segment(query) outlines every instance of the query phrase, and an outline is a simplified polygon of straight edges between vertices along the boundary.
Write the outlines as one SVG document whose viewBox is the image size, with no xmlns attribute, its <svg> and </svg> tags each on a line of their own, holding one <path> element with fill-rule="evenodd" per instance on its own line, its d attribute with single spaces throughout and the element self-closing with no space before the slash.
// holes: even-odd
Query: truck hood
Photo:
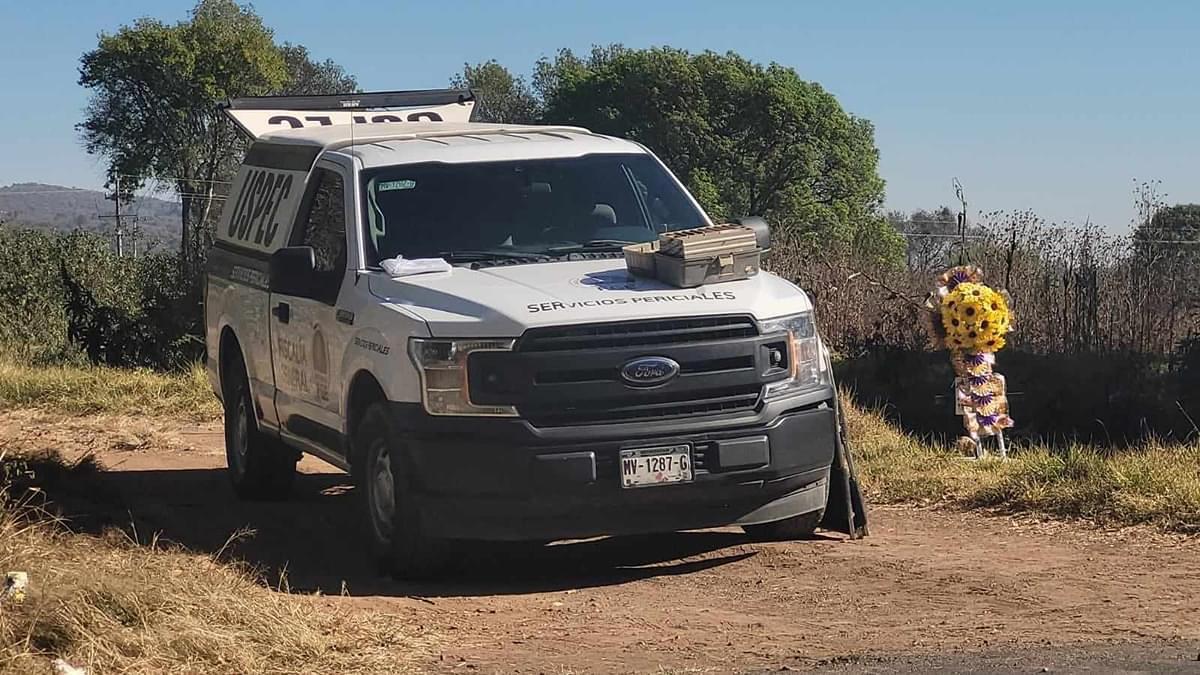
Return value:
<svg viewBox="0 0 1200 675">
<path fill-rule="evenodd" d="M 475 270 L 456 266 L 452 271 L 393 278 L 382 272 L 368 272 L 369 291 L 380 300 L 425 321 L 434 337 L 517 337 L 530 327 L 654 318 L 727 314 L 749 314 L 761 320 L 812 309 L 810 301 L 801 289 L 765 271 L 749 279 L 683 289 L 629 275 L 622 258 L 497 266 Z"/>
</svg>

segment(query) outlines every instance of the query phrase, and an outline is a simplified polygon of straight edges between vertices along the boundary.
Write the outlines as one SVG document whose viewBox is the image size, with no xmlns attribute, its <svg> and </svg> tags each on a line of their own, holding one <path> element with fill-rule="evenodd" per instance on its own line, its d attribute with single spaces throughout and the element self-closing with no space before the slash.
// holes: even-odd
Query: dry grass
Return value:
<svg viewBox="0 0 1200 675">
<path fill-rule="evenodd" d="M 60 657 L 91 672 L 227 672 L 231 673 L 398 672 L 415 670 L 412 662 L 425 655 L 430 637 L 395 617 L 348 608 L 327 598 L 275 592 L 242 567 L 176 549 L 134 544 L 117 532 L 102 538 L 70 534 L 35 512 L 20 513 L 12 505 L 0 509 L 0 570 L 22 570 L 30 573 L 30 592 L 24 602 L 0 601 L 0 672 L 50 672 L 49 660 Z M 54 464 L 41 461 L 42 471 Z"/>
<path fill-rule="evenodd" d="M 1151 524 L 1174 531 L 1200 531 L 1200 441 L 1187 445 L 1152 443 L 1116 452 L 1084 445 L 1058 450 L 1041 447 L 1015 447 L 1009 462 L 964 460 L 957 452 L 905 435 L 876 414 L 846 405 L 863 484 L 876 502 L 942 503 L 1028 512 L 1067 518 L 1085 518 L 1110 525 Z M 98 367 L 23 365 L 17 360 L 0 356 L 0 404 L 74 414 L 107 414 L 187 417 L 196 420 L 216 419 L 221 410 L 199 365 L 182 375 Z"/>
<path fill-rule="evenodd" d="M 24 603 L 0 602 L 0 672 L 46 672 L 50 658 L 61 657 L 96 672 L 385 672 L 410 669 L 437 638 L 393 617 L 351 609 L 330 599 L 275 592 L 244 567 L 178 549 L 134 544 L 118 532 L 102 538 L 70 534 L 41 515 L 18 517 L 11 506 L 0 508 L 0 570 L 26 570 L 32 576 L 32 591 Z M 955 452 L 905 435 L 873 413 L 846 405 L 860 477 L 870 499 L 877 502 L 932 504 L 1032 513 L 1067 519 L 1085 519 L 1104 525 L 1149 525 L 1178 532 L 1200 532 L 1200 445 L 1153 444 L 1116 452 L 1081 446 L 1059 451 L 1040 447 L 1015 447 L 1010 461 L 967 461 Z M 75 414 L 108 413 L 215 418 L 220 411 L 199 368 L 181 376 L 86 367 L 33 367 L 0 360 L 0 403 Z M 45 461 L 37 468 L 42 473 L 69 470 Z"/>
<path fill-rule="evenodd" d="M 197 364 L 184 373 L 162 373 L 141 369 L 135 370 L 73 365 L 30 365 L 15 359 L 0 356 L 0 409 L 7 407 L 39 408 L 67 414 L 109 414 L 183 417 L 197 421 L 215 419 L 221 414 L 220 406 L 212 392 L 202 366 Z"/>
<path fill-rule="evenodd" d="M 1086 519 L 1105 526 L 1152 525 L 1169 531 L 1200 532 L 1200 442 L 1186 445 L 1151 444 L 1115 451 L 1087 446 L 1075 446 L 1060 450 L 1043 447 L 1018 447 L 1010 450 L 1010 460 L 967 460 L 954 449 L 939 447 L 903 434 L 879 415 L 846 405 L 857 469 L 870 499 L 880 503 L 948 504 L 1015 512 L 1026 512 L 1068 519 Z"/>
<path fill-rule="evenodd" d="M 116 530 L 100 538 L 70 533 L 46 513 L 0 499 L 0 571 L 20 570 L 29 572 L 31 590 L 24 602 L 0 601 L 0 672 L 50 672 L 50 660 L 58 657 L 92 672 L 216 672 L 225 673 L 402 672 L 415 670 L 433 636 L 392 616 L 350 608 L 330 598 L 278 592 L 247 567 L 173 547 L 137 544 Z M 73 415 L 108 414 L 204 419 L 217 418 L 221 411 L 200 367 L 179 375 L 95 367 L 24 365 L 13 359 L 0 359 L 0 407 L 20 407 Z M 67 467 L 56 457 L 17 457 L 0 438 L 0 485 L 10 497 L 44 481 L 70 479 L 71 473 L 98 469 L 92 462 Z"/>
</svg>

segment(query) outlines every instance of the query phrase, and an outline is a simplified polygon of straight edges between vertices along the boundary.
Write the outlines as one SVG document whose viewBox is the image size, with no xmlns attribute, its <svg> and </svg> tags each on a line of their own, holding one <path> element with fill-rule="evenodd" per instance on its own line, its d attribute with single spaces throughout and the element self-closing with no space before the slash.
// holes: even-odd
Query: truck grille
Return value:
<svg viewBox="0 0 1200 675">
<path fill-rule="evenodd" d="M 517 349 L 523 352 L 572 351 L 626 347 L 640 347 L 664 345 L 674 345 L 758 336 L 756 324 L 750 317 L 740 316 L 709 317 L 600 324 L 534 329 L 528 331 L 518 344 Z"/>
<path fill-rule="evenodd" d="M 744 316 L 718 316 L 531 329 L 518 341 L 514 352 L 482 352 L 472 356 L 469 366 L 471 396 L 476 403 L 515 405 L 522 417 L 536 426 L 549 427 L 626 422 L 738 413 L 757 409 L 764 384 L 787 376 L 787 364 L 771 361 L 770 352 L 788 353 L 780 337 L 760 337 L 754 320 Z M 645 356 L 667 357 L 679 363 L 679 375 L 664 385 L 652 388 L 629 386 L 619 376 L 624 363 Z"/>
<path fill-rule="evenodd" d="M 755 409 L 761 392 L 761 384 L 700 393 L 683 392 L 630 405 L 614 405 L 609 401 L 594 401 L 579 405 L 570 404 L 541 406 L 535 405 L 518 406 L 522 415 L 536 426 L 564 426 L 605 422 L 639 421 L 714 414 Z"/>
</svg>

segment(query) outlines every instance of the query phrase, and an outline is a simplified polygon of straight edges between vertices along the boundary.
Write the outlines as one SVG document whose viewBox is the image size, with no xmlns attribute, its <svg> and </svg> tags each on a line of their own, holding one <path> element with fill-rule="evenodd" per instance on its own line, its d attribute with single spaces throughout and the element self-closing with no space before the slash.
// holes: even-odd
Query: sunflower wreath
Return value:
<svg viewBox="0 0 1200 675">
<path fill-rule="evenodd" d="M 951 361 L 957 377 L 955 390 L 956 408 L 962 417 L 970 442 L 977 447 L 980 436 L 992 436 L 1014 425 L 1009 415 L 1005 378 L 994 371 L 995 353 L 1005 346 L 1007 334 L 1012 330 L 1013 318 L 1006 295 L 984 284 L 982 270 L 973 266 L 959 266 L 948 270 L 935 279 L 935 286 L 926 304 L 929 314 L 931 332 L 938 347 L 950 350 Z"/>
</svg>

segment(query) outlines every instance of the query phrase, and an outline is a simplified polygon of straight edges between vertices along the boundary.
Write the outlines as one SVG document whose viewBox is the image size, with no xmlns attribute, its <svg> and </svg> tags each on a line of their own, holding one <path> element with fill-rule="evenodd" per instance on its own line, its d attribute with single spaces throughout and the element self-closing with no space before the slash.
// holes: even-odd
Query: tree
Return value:
<svg viewBox="0 0 1200 675">
<path fill-rule="evenodd" d="M 1147 282 L 1160 296 L 1167 288 L 1174 289 L 1181 296 L 1179 305 L 1200 310 L 1200 303 L 1194 290 L 1200 282 L 1200 204 L 1178 204 L 1167 206 L 1160 201 L 1148 207 L 1138 207 L 1143 215 L 1136 227 L 1133 236 L 1133 247 L 1136 258 L 1147 274 Z"/>
<path fill-rule="evenodd" d="M 544 97 L 543 122 L 577 124 L 598 132 L 630 138 L 649 145 L 684 180 L 715 218 L 758 213 L 770 217 L 787 240 L 808 244 L 841 244 L 869 257 L 900 263 L 903 259 L 904 242 L 881 214 L 884 184 L 877 171 L 878 159 L 871 122 L 846 114 L 834 97 L 816 84 L 803 80 L 793 69 L 774 64 L 765 67 L 733 54 L 693 53 L 671 48 L 636 50 L 615 46 L 597 49 L 585 60 L 564 49 L 553 61 L 540 61 L 534 76 L 535 89 Z"/>
<path fill-rule="evenodd" d="M 357 82 L 333 61 L 313 62 L 305 46 L 274 43 L 272 32 L 251 9 L 232 0 L 199 0 L 188 20 L 172 24 L 145 17 L 111 34 L 101 34 L 97 48 L 82 55 L 79 83 L 93 92 L 83 120 L 78 126 L 88 152 L 106 157 L 109 164 L 109 184 L 120 173 L 123 197 L 127 198 L 147 180 L 154 179 L 173 186 L 182 204 L 180 248 L 183 272 L 194 269 L 206 250 L 221 188 L 234 176 L 245 140 L 217 106 L 230 98 L 256 95 L 341 93 L 357 89 Z"/>
<path fill-rule="evenodd" d="M 298 95 L 339 94 L 359 91 L 356 78 L 346 72 L 344 68 L 330 59 L 321 62 L 313 61 L 306 47 L 285 42 L 280 48 L 288 75 L 288 80 L 285 86 L 275 93 L 282 95 Z"/>
<path fill-rule="evenodd" d="M 1133 240 L 1134 261 L 1140 272 L 1147 296 L 1141 307 L 1143 312 L 1152 312 L 1164 325 L 1146 330 L 1166 334 L 1171 342 L 1175 341 L 1179 327 L 1193 325 L 1200 316 L 1200 296 L 1195 289 L 1200 283 L 1200 204 L 1177 204 L 1169 206 L 1162 204 L 1160 200 L 1152 200 L 1149 207 L 1138 207 L 1142 216 L 1134 231 Z M 1146 193 L 1145 183 L 1141 189 Z"/>
<path fill-rule="evenodd" d="M 213 206 L 218 178 L 229 175 L 235 159 L 232 151 L 240 139 L 217 107 L 219 102 L 233 97 L 265 94 L 283 87 L 288 78 L 283 57 L 274 44 L 271 32 L 251 10 L 230 0 L 200 0 L 188 21 L 170 25 L 146 17 L 111 34 L 101 34 L 98 47 L 82 56 L 79 83 L 94 91 L 80 127 L 88 152 L 108 157 L 111 173 L 158 179 L 173 185 L 181 201 L 181 253 L 185 271 L 203 245 L 203 227 Z M 121 185 L 132 192 L 137 181 L 127 179 Z"/>
<path fill-rule="evenodd" d="M 889 222 L 897 231 L 906 235 L 906 252 L 908 268 L 914 271 L 931 272 L 955 262 L 953 252 L 959 247 L 958 232 L 958 214 L 945 205 L 931 211 L 919 209 L 908 215 L 898 212 L 890 212 L 887 217 Z"/>
<path fill-rule="evenodd" d="M 473 116 L 474 121 L 528 124 L 538 121 L 541 105 L 523 77 L 516 76 L 493 59 L 476 65 L 464 64 L 463 72 L 451 78 L 450 86 L 471 89 L 476 95 L 477 101 Z"/>
<path fill-rule="evenodd" d="M 559 50 L 553 59 L 545 57 L 540 58 L 535 65 L 532 80 L 532 88 L 539 101 L 543 102 L 553 98 L 565 82 L 582 76 L 590 71 L 603 67 L 619 55 L 632 51 L 621 44 L 614 43 L 606 46 L 594 45 L 586 57 L 577 56 L 572 50 L 565 48 Z"/>
<path fill-rule="evenodd" d="M 1135 231 L 1135 240 L 1141 242 L 1181 242 L 1180 247 L 1185 242 L 1200 241 L 1200 204 L 1176 204 L 1171 206 L 1161 206 L 1153 210 L 1149 218 L 1138 225 Z"/>
</svg>

